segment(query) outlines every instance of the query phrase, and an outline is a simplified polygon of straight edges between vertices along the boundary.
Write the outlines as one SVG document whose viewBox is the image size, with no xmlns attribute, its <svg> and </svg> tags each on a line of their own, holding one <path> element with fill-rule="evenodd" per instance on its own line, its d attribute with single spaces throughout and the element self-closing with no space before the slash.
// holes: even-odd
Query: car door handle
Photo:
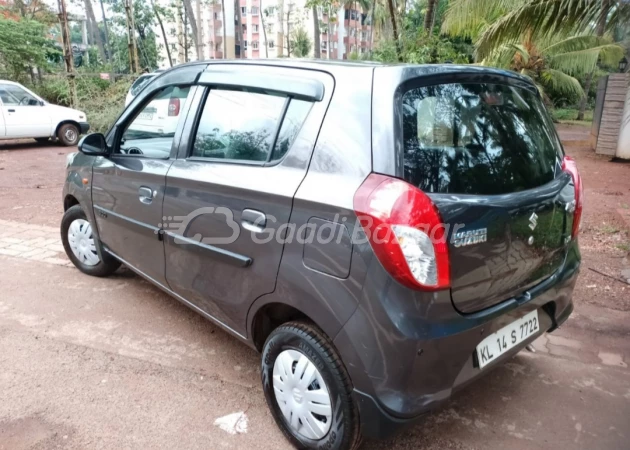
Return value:
<svg viewBox="0 0 630 450">
<path fill-rule="evenodd" d="M 139 188 L 138 192 L 140 201 L 145 204 L 149 204 L 152 202 L 153 198 L 153 190 L 150 188 L 143 186 Z"/>
<path fill-rule="evenodd" d="M 9 114 L 10 113 L 14 113 L 15 111 L 15 109 L 8 109 Z"/>
<path fill-rule="evenodd" d="M 241 223 L 242 227 L 248 230 L 257 233 L 263 232 L 266 227 L 266 215 L 262 212 L 250 209 L 246 209 L 242 211 L 241 219 Z"/>
</svg>

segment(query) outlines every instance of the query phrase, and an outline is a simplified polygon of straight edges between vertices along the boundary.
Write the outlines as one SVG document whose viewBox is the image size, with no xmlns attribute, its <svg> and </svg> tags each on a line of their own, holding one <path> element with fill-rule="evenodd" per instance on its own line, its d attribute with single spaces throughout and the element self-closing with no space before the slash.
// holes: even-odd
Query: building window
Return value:
<svg viewBox="0 0 630 450">
<path fill-rule="evenodd" d="M 245 32 L 246 34 L 247 28 L 246 24 L 241 24 L 242 31 L 244 34 Z"/>
<path fill-rule="evenodd" d="M 252 6 L 251 9 L 251 15 L 258 15 L 259 13 L 259 8 L 256 6 Z"/>
<path fill-rule="evenodd" d="M 268 43 L 268 48 L 274 48 L 275 46 L 275 42 L 273 40 L 269 40 Z"/>
<path fill-rule="evenodd" d="M 328 49 L 327 48 L 327 41 L 322 41 L 321 45 L 321 49 L 324 50 Z"/>
<path fill-rule="evenodd" d="M 220 20 L 219 18 L 219 14 L 218 12 L 214 12 L 213 14 L 214 20 Z"/>
<path fill-rule="evenodd" d="M 222 28 L 218 27 L 217 26 L 214 30 L 216 36 L 221 36 L 222 34 Z"/>
<path fill-rule="evenodd" d="M 257 24 L 253 24 L 252 27 L 253 27 L 252 31 L 255 33 L 258 33 L 259 31 L 259 25 Z"/>
<path fill-rule="evenodd" d="M 241 7 L 241 14 L 242 16 L 246 16 L 247 14 L 247 8 L 245 7 Z"/>
<path fill-rule="evenodd" d="M 244 40 L 243 42 L 244 50 L 247 50 L 248 44 L 247 40 Z"/>
<path fill-rule="evenodd" d="M 254 50 L 258 50 L 259 46 L 259 45 L 258 41 L 252 41 L 252 47 Z"/>
</svg>

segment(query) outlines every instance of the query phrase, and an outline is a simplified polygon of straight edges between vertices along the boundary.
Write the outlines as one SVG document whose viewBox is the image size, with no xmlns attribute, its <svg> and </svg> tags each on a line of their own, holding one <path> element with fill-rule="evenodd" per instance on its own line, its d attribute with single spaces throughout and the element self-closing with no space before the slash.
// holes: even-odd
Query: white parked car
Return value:
<svg viewBox="0 0 630 450">
<path fill-rule="evenodd" d="M 18 83 L 10 81 L 0 80 L 0 139 L 33 138 L 39 142 L 45 142 L 54 137 L 62 144 L 67 146 L 76 145 L 80 135 L 85 133 L 90 129 L 85 113 L 78 110 L 48 103 L 31 91 Z"/>
</svg>

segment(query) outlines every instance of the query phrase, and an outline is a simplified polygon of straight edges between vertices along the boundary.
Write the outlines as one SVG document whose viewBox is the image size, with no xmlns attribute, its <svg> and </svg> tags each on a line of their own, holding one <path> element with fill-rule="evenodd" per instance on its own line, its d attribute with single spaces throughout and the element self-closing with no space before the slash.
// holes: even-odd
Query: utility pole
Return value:
<svg viewBox="0 0 630 450">
<path fill-rule="evenodd" d="M 58 15 L 61 27 L 61 31 L 63 48 L 63 53 L 66 71 L 70 94 L 71 106 L 75 108 L 78 107 L 78 101 L 75 81 L 74 64 L 73 58 L 74 58 L 71 45 L 70 35 L 68 27 L 68 19 L 65 0 L 58 0 L 58 7 L 59 11 Z"/>
<path fill-rule="evenodd" d="M 125 4 L 127 31 L 129 55 L 130 67 L 130 72 L 135 74 L 139 73 L 139 66 L 137 44 L 135 33 L 135 27 L 133 11 L 133 0 L 124 0 Z"/>
<path fill-rule="evenodd" d="M 84 57 L 86 65 L 89 65 L 89 48 L 88 33 L 87 18 L 83 18 L 82 20 L 81 18 L 82 28 L 82 42 L 85 47 L 85 50 Z"/>
</svg>

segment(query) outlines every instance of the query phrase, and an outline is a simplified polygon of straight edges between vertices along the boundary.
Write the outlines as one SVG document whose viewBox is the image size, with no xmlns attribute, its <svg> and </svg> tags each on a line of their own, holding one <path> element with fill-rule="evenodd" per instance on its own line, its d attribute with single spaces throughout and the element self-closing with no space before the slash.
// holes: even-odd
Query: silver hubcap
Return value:
<svg viewBox="0 0 630 450">
<path fill-rule="evenodd" d="M 294 431 L 309 439 L 320 440 L 327 434 L 331 426 L 331 419 L 332 413 L 331 400 L 328 388 L 316 366 L 301 352 L 294 350 L 284 350 L 278 356 L 274 364 L 273 373 L 273 385 L 276 400 L 286 420 Z"/>
<path fill-rule="evenodd" d="M 89 266 L 93 266 L 99 263 L 99 259 L 94 240 L 90 223 L 83 219 L 76 219 L 71 224 L 68 230 L 68 241 L 71 249 L 75 257 L 82 263 Z"/>
<path fill-rule="evenodd" d="M 70 142 L 74 142 L 77 138 L 77 133 L 72 129 L 67 129 L 65 132 L 65 136 L 68 141 Z"/>
</svg>

